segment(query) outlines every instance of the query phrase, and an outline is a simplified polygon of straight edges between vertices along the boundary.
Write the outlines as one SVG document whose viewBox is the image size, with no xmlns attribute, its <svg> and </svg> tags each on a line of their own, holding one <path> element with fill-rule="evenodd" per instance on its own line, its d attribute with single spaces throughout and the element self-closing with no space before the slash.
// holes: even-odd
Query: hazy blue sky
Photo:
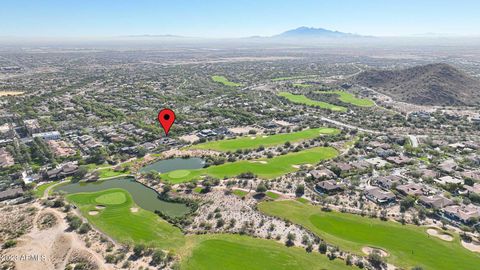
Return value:
<svg viewBox="0 0 480 270">
<path fill-rule="evenodd" d="M 301 26 L 319 27 L 347 32 L 369 35 L 389 36 L 431 33 L 442 33 L 480 36 L 480 1 L 470 0 L 290 0 L 234 0 L 213 1 L 207 0 L 76 0 L 1 0 L 0 5 L 0 36 L 29 36 L 107 36 L 153 34 L 171 34 L 202 37 L 237 37 L 255 35 L 270 35 Z"/>
</svg>

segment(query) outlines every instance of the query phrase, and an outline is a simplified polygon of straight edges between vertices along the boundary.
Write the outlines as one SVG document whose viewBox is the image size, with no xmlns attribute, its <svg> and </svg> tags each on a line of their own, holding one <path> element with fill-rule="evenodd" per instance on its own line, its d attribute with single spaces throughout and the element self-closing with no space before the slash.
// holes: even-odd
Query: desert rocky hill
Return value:
<svg viewBox="0 0 480 270">
<path fill-rule="evenodd" d="M 353 83 L 371 88 L 388 95 L 398 101 L 402 101 L 415 104 L 426 105 L 480 105 L 480 81 L 447 64 L 438 63 L 419 66 L 398 70 L 371 70 L 362 72 L 351 79 Z"/>
</svg>

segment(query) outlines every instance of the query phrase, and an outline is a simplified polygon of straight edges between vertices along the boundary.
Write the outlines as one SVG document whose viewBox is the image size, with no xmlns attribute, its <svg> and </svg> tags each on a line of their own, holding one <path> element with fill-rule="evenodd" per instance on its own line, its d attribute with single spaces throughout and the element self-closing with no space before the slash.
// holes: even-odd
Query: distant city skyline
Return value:
<svg viewBox="0 0 480 270">
<path fill-rule="evenodd" d="M 175 35 L 208 38 L 233 38 L 253 36 L 269 36 L 302 26 L 321 28 L 356 34 L 376 36 L 415 36 L 427 34 L 439 35 L 480 36 L 480 17 L 478 13 L 480 2 L 469 0 L 431 0 L 415 1 L 411 0 L 397 1 L 368 0 L 364 1 L 349 0 L 337 1 L 333 0 L 313 1 L 309 0 L 281 1 L 266 0 L 262 1 L 243 0 L 235 1 L 203 1 L 199 0 L 159 1 L 134 1 L 94 0 L 72 1 L 48 0 L 39 1 L 29 0 L 2 1 L 0 12 L 0 36 L 25 37 L 108 37 L 132 35 Z"/>
</svg>

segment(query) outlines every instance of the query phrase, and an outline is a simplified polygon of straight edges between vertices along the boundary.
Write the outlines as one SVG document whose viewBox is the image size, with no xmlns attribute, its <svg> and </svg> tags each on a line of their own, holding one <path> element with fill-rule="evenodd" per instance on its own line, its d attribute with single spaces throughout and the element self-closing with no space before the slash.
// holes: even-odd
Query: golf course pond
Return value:
<svg viewBox="0 0 480 270">
<path fill-rule="evenodd" d="M 96 192 L 114 188 L 119 188 L 128 191 L 137 205 L 142 208 L 153 212 L 158 210 L 169 216 L 175 217 L 182 216 L 189 212 L 190 208 L 186 204 L 180 203 L 169 202 L 159 199 L 158 194 L 155 190 L 147 187 L 131 178 L 117 178 L 115 179 L 93 182 L 70 183 L 65 185 L 61 185 L 54 190 L 59 191 L 63 191 L 69 194 L 78 193 L 83 193 Z"/>
<path fill-rule="evenodd" d="M 159 173 L 166 173 L 172 171 L 178 170 L 182 170 L 199 169 L 205 167 L 205 161 L 200 158 L 171 158 L 173 159 L 160 160 L 153 163 L 147 165 L 140 169 L 140 173 L 146 173 L 151 171 L 155 171 Z"/>
</svg>

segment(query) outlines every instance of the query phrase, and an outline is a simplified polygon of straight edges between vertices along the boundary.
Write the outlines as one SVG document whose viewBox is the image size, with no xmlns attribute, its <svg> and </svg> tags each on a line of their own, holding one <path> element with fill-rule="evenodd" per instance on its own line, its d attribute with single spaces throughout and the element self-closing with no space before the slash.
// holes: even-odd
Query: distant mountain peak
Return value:
<svg viewBox="0 0 480 270">
<path fill-rule="evenodd" d="M 360 37 L 360 35 L 353 34 L 330 30 L 322 28 L 318 28 L 302 26 L 295 29 L 289 30 L 273 37 L 288 38 L 329 38 L 350 37 Z"/>
</svg>

